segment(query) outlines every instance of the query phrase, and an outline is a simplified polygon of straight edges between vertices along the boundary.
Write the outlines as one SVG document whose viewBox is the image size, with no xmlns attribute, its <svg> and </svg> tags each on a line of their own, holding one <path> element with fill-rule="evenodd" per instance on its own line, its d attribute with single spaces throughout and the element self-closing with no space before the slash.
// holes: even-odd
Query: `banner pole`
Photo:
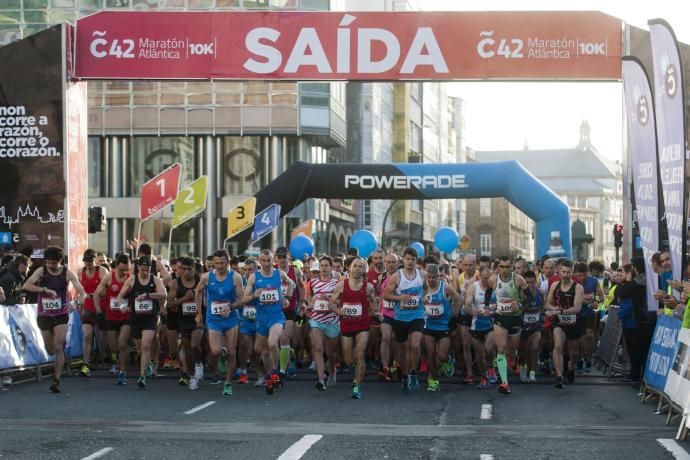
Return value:
<svg viewBox="0 0 690 460">
<path fill-rule="evenodd" d="M 168 245 L 168 250 L 167 259 L 169 262 L 170 258 L 171 252 L 171 247 L 172 235 L 174 227 L 171 227 L 169 234 Z"/>
<path fill-rule="evenodd" d="M 140 223 L 138 229 L 137 238 L 136 257 L 138 257 L 141 238 L 141 233 L 143 224 L 143 220 L 140 220 Z"/>
</svg>

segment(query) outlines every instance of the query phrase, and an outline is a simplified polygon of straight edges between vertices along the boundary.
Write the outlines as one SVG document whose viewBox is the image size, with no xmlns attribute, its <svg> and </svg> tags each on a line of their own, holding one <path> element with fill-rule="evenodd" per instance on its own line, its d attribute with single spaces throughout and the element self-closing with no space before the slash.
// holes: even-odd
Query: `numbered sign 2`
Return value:
<svg viewBox="0 0 690 460">
<path fill-rule="evenodd" d="M 140 218 L 142 221 L 147 219 L 159 212 L 176 199 L 178 192 L 181 173 L 181 164 L 175 163 L 144 184 L 141 190 Z"/>
</svg>

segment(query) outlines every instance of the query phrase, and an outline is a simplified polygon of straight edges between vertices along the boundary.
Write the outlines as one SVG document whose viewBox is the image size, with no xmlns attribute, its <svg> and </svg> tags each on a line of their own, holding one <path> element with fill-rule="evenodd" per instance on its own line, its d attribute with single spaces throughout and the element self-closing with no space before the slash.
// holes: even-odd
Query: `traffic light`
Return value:
<svg viewBox="0 0 690 460">
<path fill-rule="evenodd" d="M 106 213 L 104 207 L 89 207 L 88 212 L 88 233 L 95 233 L 107 230 L 106 223 Z"/>
<path fill-rule="evenodd" d="M 614 238 L 614 245 L 617 249 L 618 248 L 622 247 L 623 243 L 623 226 L 620 224 L 614 224 L 613 230 Z"/>
</svg>

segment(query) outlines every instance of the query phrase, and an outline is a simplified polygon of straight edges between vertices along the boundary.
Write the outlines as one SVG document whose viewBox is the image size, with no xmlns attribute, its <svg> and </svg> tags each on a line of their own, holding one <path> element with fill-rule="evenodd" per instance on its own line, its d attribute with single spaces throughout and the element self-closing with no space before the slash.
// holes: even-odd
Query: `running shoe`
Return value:
<svg viewBox="0 0 690 460">
<path fill-rule="evenodd" d="M 265 378 L 261 375 L 259 375 L 254 385 L 254 387 L 261 387 L 265 385 Z"/>
<path fill-rule="evenodd" d="M 361 395 L 360 386 L 356 384 L 353 384 L 352 388 L 352 392 L 351 395 L 352 399 L 361 399 Z"/>
<path fill-rule="evenodd" d="M 184 386 L 188 385 L 189 383 L 189 379 L 187 375 L 183 373 L 178 380 L 179 385 Z"/>
<path fill-rule="evenodd" d="M 580 375 L 584 373 L 584 360 L 580 359 L 576 362 L 576 372 L 579 376 Z"/>
<path fill-rule="evenodd" d="M 85 377 L 89 377 L 91 376 L 90 371 L 90 369 L 88 365 L 84 364 L 81 368 L 79 374 L 80 376 Z"/>
<path fill-rule="evenodd" d="M 519 367 L 516 361 L 516 360 L 511 358 L 511 359 L 508 360 L 508 367 L 514 375 L 519 375 Z"/>
<path fill-rule="evenodd" d="M 271 374 L 266 377 L 265 382 L 265 387 L 267 394 L 271 395 L 275 393 L 276 388 L 279 382 L 278 376 L 275 374 Z"/>
<path fill-rule="evenodd" d="M 145 389 L 146 387 L 146 379 L 144 376 L 140 376 L 137 382 L 137 385 L 139 389 Z"/>
<path fill-rule="evenodd" d="M 487 376 L 490 384 L 492 385 L 497 383 L 498 380 L 497 375 L 494 368 L 490 368 L 487 372 Z"/>
<path fill-rule="evenodd" d="M 219 374 L 215 374 L 211 379 L 211 380 L 210 384 L 214 385 L 218 385 L 224 382 L 224 377 L 223 377 Z"/>
<path fill-rule="evenodd" d="M 432 392 L 436 392 L 440 391 L 440 384 L 439 380 L 436 380 L 429 378 L 427 384 L 427 391 Z"/>
<path fill-rule="evenodd" d="M 168 369 L 172 367 L 172 360 L 170 359 L 171 358 L 167 356 L 163 358 L 162 363 L 162 367 L 166 369 Z"/>
<path fill-rule="evenodd" d="M 563 382 L 563 378 L 562 376 L 556 378 L 555 388 L 560 389 L 564 389 L 565 387 L 564 383 Z"/>
<path fill-rule="evenodd" d="M 189 389 L 192 390 L 197 390 L 198 388 L 198 384 L 199 380 L 195 377 L 192 377 L 189 382 Z"/>
<path fill-rule="evenodd" d="M 223 395 L 227 396 L 231 396 L 233 394 L 232 385 L 231 383 L 227 382 L 225 382 L 224 387 L 222 394 Z"/>
<path fill-rule="evenodd" d="M 535 371 L 531 371 L 529 372 L 528 383 L 537 383 Z"/>
<path fill-rule="evenodd" d="M 119 366 L 117 364 L 113 364 L 109 372 L 116 375 L 119 371 Z"/>
<path fill-rule="evenodd" d="M 471 385 L 474 383 L 473 376 L 474 375 L 467 373 L 463 381 L 463 384 L 467 385 Z"/>
<path fill-rule="evenodd" d="M 549 375 L 551 372 L 551 364 L 549 360 L 545 360 L 541 369 L 541 372 L 546 375 Z"/>
<path fill-rule="evenodd" d="M 53 381 L 50 387 L 49 386 L 49 391 L 53 393 L 60 393 L 60 381 L 56 379 L 53 379 Z"/>
<path fill-rule="evenodd" d="M 528 370 L 527 365 L 522 365 L 519 370 L 520 378 L 520 382 L 523 383 L 527 383 L 528 381 Z"/>
<path fill-rule="evenodd" d="M 178 358 L 177 357 L 172 360 L 172 367 L 177 370 L 179 370 L 181 367 L 180 363 Z"/>
<path fill-rule="evenodd" d="M 195 365 L 195 369 L 194 376 L 196 379 L 200 381 L 204 379 L 204 367 L 202 363 L 198 362 Z"/>
<path fill-rule="evenodd" d="M 336 377 L 337 372 L 334 368 L 332 372 L 333 373 L 331 373 L 327 371 L 325 373 L 327 376 L 327 380 L 326 385 L 329 386 L 335 386 L 337 382 L 337 378 Z"/>
<path fill-rule="evenodd" d="M 317 370 L 316 363 L 315 361 L 312 361 L 308 369 L 314 371 L 316 371 Z"/>
<path fill-rule="evenodd" d="M 233 373 L 232 378 L 233 380 L 237 380 L 240 376 L 242 373 L 241 369 L 238 368 L 237 367 Z"/>
<path fill-rule="evenodd" d="M 390 373 L 392 374 L 396 374 L 398 370 L 397 362 L 395 361 L 394 360 L 390 368 Z"/>
<path fill-rule="evenodd" d="M 147 366 L 146 370 L 145 375 L 147 378 L 153 378 L 154 376 L 154 367 L 153 362 L 150 362 Z"/>
<path fill-rule="evenodd" d="M 498 388 L 498 392 L 502 394 L 511 394 L 511 390 L 509 384 L 507 383 L 501 383 Z"/>
<path fill-rule="evenodd" d="M 478 384 L 477 389 L 485 389 L 489 388 L 489 384 L 486 378 L 485 377 L 481 377 L 479 385 Z"/>
<path fill-rule="evenodd" d="M 378 373 L 378 378 L 383 381 L 387 383 L 391 381 L 390 372 L 388 368 L 382 368 Z"/>
<path fill-rule="evenodd" d="M 127 383 L 126 379 L 126 375 L 124 371 L 120 371 L 117 376 L 117 384 L 120 385 L 126 385 Z"/>
<path fill-rule="evenodd" d="M 451 359 L 445 363 L 444 364 L 443 372 L 445 376 L 449 377 L 453 377 L 455 369 L 455 365 L 452 359 Z"/>
<path fill-rule="evenodd" d="M 248 376 L 246 372 L 244 372 L 239 376 L 238 381 L 237 379 L 238 384 L 247 384 L 248 382 Z"/>
<path fill-rule="evenodd" d="M 226 351 L 225 347 L 223 347 L 219 356 L 218 361 L 218 369 L 221 374 L 225 374 L 227 369 L 227 364 Z"/>
<path fill-rule="evenodd" d="M 421 388 L 420 387 L 417 375 L 415 374 L 410 374 L 409 377 L 409 386 L 411 391 L 417 391 Z"/>
<path fill-rule="evenodd" d="M 576 373 L 574 369 L 568 369 L 568 370 L 566 375 L 567 381 L 569 384 L 573 384 L 575 380 Z"/>
<path fill-rule="evenodd" d="M 585 362 L 584 372 L 587 373 L 591 373 L 592 371 L 592 364 L 590 360 L 589 360 Z"/>
<path fill-rule="evenodd" d="M 289 377 L 293 377 L 297 375 L 296 367 L 294 363 L 294 362 L 289 365 L 287 369 L 287 374 Z"/>
<path fill-rule="evenodd" d="M 327 391 L 326 390 L 326 387 L 323 382 L 319 381 L 317 381 L 315 385 L 315 387 L 318 391 L 323 392 Z"/>
<path fill-rule="evenodd" d="M 410 392 L 410 388 L 409 377 L 407 376 L 403 376 L 401 380 L 402 381 L 401 388 L 403 394 L 409 394 Z"/>
</svg>

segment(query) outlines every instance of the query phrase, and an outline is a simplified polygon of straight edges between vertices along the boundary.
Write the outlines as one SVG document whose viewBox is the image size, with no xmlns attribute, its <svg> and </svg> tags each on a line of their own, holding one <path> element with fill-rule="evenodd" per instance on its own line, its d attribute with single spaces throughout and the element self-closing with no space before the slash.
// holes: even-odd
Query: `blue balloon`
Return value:
<svg viewBox="0 0 690 460">
<path fill-rule="evenodd" d="M 418 257 L 424 257 L 425 255 L 425 249 L 423 245 L 419 242 L 414 242 L 410 244 L 411 248 L 415 249 L 418 255 Z"/>
<path fill-rule="evenodd" d="M 366 258 L 376 250 L 378 243 L 375 235 L 371 231 L 365 230 L 357 230 L 352 236 L 348 247 L 357 249 L 360 257 Z"/>
<path fill-rule="evenodd" d="M 442 227 L 438 229 L 435 235 L 435 244 L 437 248 L 443 252 L 448 253 L 454 251 L 458 247 L 459 241 L 459 236 L 456 230 L 452 228 L 448 227 Z"/>
<path fill-rule="evenodd" d="M 314 251 L 314 244 L 313 240 L 309 237 L 305 235 L 299 235 L 292 239 L 289 246 L 289 250 L 292 257 L 301 260 L 306 256 L 311 256 Z"/>
</svg>

